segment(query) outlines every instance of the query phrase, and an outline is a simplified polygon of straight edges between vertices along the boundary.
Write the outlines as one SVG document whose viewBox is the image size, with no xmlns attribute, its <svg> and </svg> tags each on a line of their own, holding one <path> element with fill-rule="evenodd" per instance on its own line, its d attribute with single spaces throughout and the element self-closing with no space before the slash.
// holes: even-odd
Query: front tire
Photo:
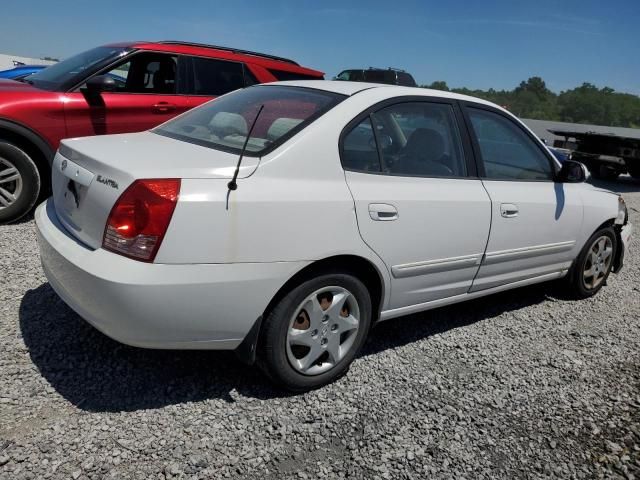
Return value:
<svg viewBox="0 0 640 480">
<path fill-rule="evenodd" d="M 371 323 L 372 311 L 370 294 L 364 284 L 355 276 L 344 273 L 328 273 L 306 281 L 293 289 L 283 297 L 266 317 L 258 346 L 258 364 L 272 380 L 290 391 L 299 392 L 310 390 L 328 384 L 344 374 L 366 340 Z"/>
<path fill-rule="evenodd" d="M 590 297 L 594 295 L 604 286 L 613 266 L 613 260 L 615 257 L 617 249 L 617 239 L 614 231 L 612 227 L 606 227 L 595 232 L 586 243 L 568 274 L 567 279 L 570 294 L 575 298 L 582 299 Z"/>
<path fill-rule="evenodd" d="M 28 213 L 33 207 L 39 197 L 41 181 L 39 173 L 35 164 L 26 152 L 12 144 L 0 141 L 0 224 L 14 222 Z"/>
</svg>

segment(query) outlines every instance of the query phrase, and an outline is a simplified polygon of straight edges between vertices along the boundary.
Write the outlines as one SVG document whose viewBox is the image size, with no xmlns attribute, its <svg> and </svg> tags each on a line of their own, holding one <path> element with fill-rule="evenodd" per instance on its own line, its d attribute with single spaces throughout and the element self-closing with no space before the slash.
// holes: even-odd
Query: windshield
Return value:
<svg viewBox="0 0 640 480">
<path fill-rule="evenodd" d="M 356 81 L 365 81 L 364 74 L 363 70 L 344 70 L 334 78 L 335 80 Z"/>
<path fill-rule="evenodd" d="M 343 99 L 343 95 L 307 88 L 284 86 L 255 86 L 233 92 L 210 102 L 156 128 L 153 132 L 180 140 L 220 150 L 236 153 L 240 153 L 252 124 L 261 106 L 264 106 L 248 141 L 245 154 L 252 156 L 258 156 L 272 150 L 308 125 Z"/>
<path fill-rule="evenodd" d="M 83 80 L 87 75 L 131 51 L 131 49 L 126 47 L 104 46 L 95 48 L 68 58 L 60 62 L 50 66 L 28 77 L 27 81 L 37 87 L 46 90 L 58 91 L 69 88 Z"/>
</svg>

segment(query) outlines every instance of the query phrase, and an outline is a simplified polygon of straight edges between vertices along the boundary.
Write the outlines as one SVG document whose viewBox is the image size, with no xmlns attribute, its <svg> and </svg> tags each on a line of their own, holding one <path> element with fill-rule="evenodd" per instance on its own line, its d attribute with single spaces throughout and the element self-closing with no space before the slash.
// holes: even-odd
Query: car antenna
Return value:
<svg viewBox="0 0 640 480">
<path fill-rule="evenodd" d="M 253 130 L 261 113 L 264 108 L 264 104 L 262 104 L 259 109 L 253 121 L 245 139 L 232 179 L 227 183 L 228 189 L 226 203 L 226 208 L 228 211 L 229 199 L 230 193 L 238 188 L 237 179 L 242 160 L 245 153 L 248 142 L 251 136 Z"/>
</svg>

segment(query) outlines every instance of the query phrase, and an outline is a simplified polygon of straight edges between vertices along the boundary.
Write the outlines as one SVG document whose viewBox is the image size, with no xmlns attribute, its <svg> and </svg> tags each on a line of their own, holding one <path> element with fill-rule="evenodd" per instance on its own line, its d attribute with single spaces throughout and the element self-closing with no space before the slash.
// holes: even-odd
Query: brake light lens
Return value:
<svg viewBox="0 0 640 480">
<path fill-rule="evenodd" d="M 103 238 L 103 248 L 133 259 L 148 262 L 153 261 L 159 249 L 172 217 L 178 198 L 181 184 L 180 179 L 147 179 L 137 180 L 126 189 L 114 205 L 108 217 Z"/>
</svg>

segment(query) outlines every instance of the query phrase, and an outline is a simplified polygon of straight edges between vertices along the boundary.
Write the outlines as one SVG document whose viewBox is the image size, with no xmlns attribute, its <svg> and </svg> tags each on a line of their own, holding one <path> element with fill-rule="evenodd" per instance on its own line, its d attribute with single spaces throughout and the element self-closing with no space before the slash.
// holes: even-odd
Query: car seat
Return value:
<svg viewBox="0 0 640 480">
<path fill-rule="evenodd" d="M 445 165 L 448 156 L 445 152 L 445 143 L 441 134 L 434 130 L 425 128 L 419 128 L 413 131 L 401 152 L 397 162 L 395 162 L 393 167 L 394 173 L 413 175 L 442 176 L 449 176 L 453 175 L 452 169 Z"/>
</svg>

